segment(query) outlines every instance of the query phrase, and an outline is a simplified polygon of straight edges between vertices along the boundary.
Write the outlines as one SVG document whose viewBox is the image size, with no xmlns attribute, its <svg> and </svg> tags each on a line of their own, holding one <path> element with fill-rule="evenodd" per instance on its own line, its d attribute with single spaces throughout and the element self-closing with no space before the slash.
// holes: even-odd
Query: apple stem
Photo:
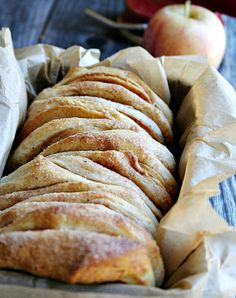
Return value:
<svg viewBox="0 0 236 298">
<path fill-rule="evenodd" d="M 191 2 L 190 0 L 187 0 L 184 5 L 184 16 L 188 18 L 190 16 L 190 12 Z"/>
</svg>

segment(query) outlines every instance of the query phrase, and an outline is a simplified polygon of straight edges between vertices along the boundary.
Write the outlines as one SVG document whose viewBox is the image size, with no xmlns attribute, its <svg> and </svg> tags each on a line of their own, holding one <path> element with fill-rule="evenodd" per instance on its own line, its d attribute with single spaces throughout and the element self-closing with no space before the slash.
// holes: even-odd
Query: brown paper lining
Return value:
<svg viewBox="0 0 236 298">
<path fill-rule="evenodd" d="M 182 136 L 180 140 L 180 146 L 183 150 L 179 165 L 179 173 L 183 180 L 182 186 L 178 201 L 162 220 L 158 230 L 158 240 L 165 263 L 167 274 L 165 289 L 115 284 L 85 286 L 77 285 L 71 286 L 47 279 L 38 278 L 31 275 L 4 270 L 0 270 L 0 292 L 2 297 L 42 297 L 50 292 L 50 297 L 75 297 L 79 294 L 72 291 L 80 291 L 80 297 L 109 297 L 114 294 L 118 297 L 129 297 L 133 296 L 152 297 L 232 297 L 236 290 L 236 233 L 225 221 L 218 216 L 209 203 L 208 198 L 219 192 L 218 186 L 219 182 L 234 174 L 236 167 L 236 136 L 234 132 L 236 127 L 236 99 L 234 90 L 217 71 L 206 64 L 189 58 L 167 57 L 155 59 L 142 48 L 136 47 L 124 50 L 103 61 L 102 64 L 128 69 L 140 75 L 165 101 L 169 103 L 171 93 L 175 105 L 179 110 L 176 116 L 176 125 Z M 80 64 L 88 66 L 98 62 L 98 53 L 95 49 L 87 51 L 80 47 L 72 47 L 66 51 L 52 46 L 37 45 L 28 48 L 16 50 L 16 55 L 26 82 L 27 90 L 31 98 L 43 88 L 54 84 L 69 67 Z M 5 127 L 8 131 L 15 130 L 18 120 L 13 127 Z"/>
</svg>

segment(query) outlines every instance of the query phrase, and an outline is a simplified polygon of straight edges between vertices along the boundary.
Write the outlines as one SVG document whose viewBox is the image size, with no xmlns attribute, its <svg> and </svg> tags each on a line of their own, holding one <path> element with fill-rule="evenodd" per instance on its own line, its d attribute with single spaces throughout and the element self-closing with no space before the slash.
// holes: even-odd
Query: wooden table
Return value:
<svg viewBox="0 0 236 298">
<path fill-rule="evenodd" d="M 46 0 L 0 0 L 0 26 L 10 27 L 13 37 L 14 47 L 22 47 L 38 43 L 46 43 L 55 45 L 61 47 L 68 47 L 75 44 L 80 45 L 86 48 L 99 48 L 101 51 L 101 58 L 105 58 L 119 50 L 132 45 L 126 40 L 116 31 L 108 28 L 98 23 L 84 14 L 84 9 L 88 7 L 97 11 L 110 18 L 114 19 L 123 11 L 124 7 L 123 1 L 113 0 Z M 213 205 L 222 217 L 223 216 L 231 225 L 236 225 L 236 176 L 235 176 L 220 184 L 220 194 L 210 201 Z M 228 81 L 236 88 L 236 19 L 228 16 L 224 16 L 225 25 L 227 36 L 227 47 L 224 60 L 219 70 Z"/>
</svg>

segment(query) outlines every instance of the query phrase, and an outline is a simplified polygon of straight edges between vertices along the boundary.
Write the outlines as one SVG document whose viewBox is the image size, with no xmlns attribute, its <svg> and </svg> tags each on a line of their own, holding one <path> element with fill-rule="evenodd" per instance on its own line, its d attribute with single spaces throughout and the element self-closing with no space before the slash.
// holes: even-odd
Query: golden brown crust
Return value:
<svg viewBox="0 0 236 298">
<path fill-rule="evenodd" d="M 122 70 L 109 67 L 97 66 L 89 69 L 82 67 L 77 67 L 71 68 L 63 79 L 55 85 L 58 86 L 67 85 L 76 81 L 98 81 L 117 84 L 122 86 L 135 93 L 148 102 L 152 102 L 146 93 L 135 81 L 131 79 L 127 71 Z"/>
<path fill-rule="evenodd" d="M 143 229 L 133 221 L 124 216 L 101 205 L 60 202 L 54 201 L 51 202 L 23 204 L 19 204 L 19 208 L 20 208 L 12 219 L 11 223 L 7 222 L 5 223 L 5 227 L 0 230 L 2 232 L 33 230 L 50 229 L 76 229 L 92 231 L 104 233 L 115 236 L 122 236 L 140 241 L 144 243 L 148 241 L 154 243 L 152 238 L 148 232 L 144 229 Z"/>
<path fill-rule="evenodd" d="M 50 121 L 39 127 L 30 133 L 20 144 L 13 153 L 10 160 L 11 164 L 20 165 L 24 164 L 32 159 L 48 146 L 62 139 L 74 134 L 79 133 L 93 131 L 100 131 L 120 129 L 132 130 L 138 133 L 146 135 L 145 131 L 142 130 L 139 126 L 134 123 L 129 123 L 125 121 L 121 121 L 108 119 L 88 119 L 73 117 L 74 118 L 57 119 Z"/>
<path fill-rule="evenodd" d="M 140 97 L 127 89 L 119 85 L 100 82 L 86 81 L 76 82 L 68 85 L 50 88 L 46 89 L 39 94 L 35 100 L 42 100 L 46 98 L 60 96 L 73 96 L 77 95 L 84 96 L 90 96 L 101 97 L 113 101 L 129 105 L 145 114 L 153 120 L 160 128 L 167 142 L 172 143 L 173 139 L 172 131 L 171 126 L 169 122 L 164 115 L 161 110 L 149 103 L 140 98 Z"/>
<path fill-rule="evenodd" d="M 9 175 L 4 177 L 0 180 L 0 195 L 22 190 L 28 190 L 55 184 L 65 182 L 86 182 L 87 180 L 78 175 L 76 175 L 56 165 L 43 156 L 37 156 L 34 160 L 22 166 L 13 172 Z"/>
<path fill-rule="evenodd" d="M 62 154 L 56 154 L 48 156 L 48 160 L 61 167 L 75 174 L 94 182 L 106 184 L 111 185 L 117 185 L 126 187 L 130 189 L 133 189 L 143 197 L 146 197 L 140 189 L 136 184 L 132 182 L 132 179 L 128 179 L 125 177 L 87 158 L 76 154 L 66 154 L 60 153 Z"/>
<path fill-rule="evenodd" d="M 27 120 L 16 142 L 18 147 L 10 160 L 13 167 L 21 166 L 14 172 L 0 180 L 0 238 L 0 268 L 6 268 L 24 270 L 40 276 L 49 277 L 71 283 L 83 283 L 122 282 L 147 285 L 161 285 L 164 277 L 164 267 L 158 246 L 154 240 L 156 236 L 158 221 L 162 216 L 161 212 L 167 212 L 173 203 L 173 198 L 177 192 L 177 185 L 171 173 L 175 170 L 175 161 L 170 151 L 163 145 L 164 139 L 168 142 L 172 143 L 172 113 L 167 105 L 136 75 L 131 72 L 102 66 L 98 66 L 89 69 L 78 67 L 71 69 L 64 79 L 52 88 L 46 89 L 40 93 L 30 107 Z M 35 156 L 34 160 L 23 164 Z"/>
<path fill-rule="evenodd" d="M 86 232 L 67 230 L 45 230 L 41 231 L 11 232 L 0 234 L 0 268 L 7 268 L 24 270 L 40 276 L 49 277 L 70 283 L 82 283 L 86 284 L 107 282 L 122 281 L 128 283 L 147 285 L 154 285 L 154 276 L 151 264 L 145 247 L 139 242 L 120 237 L 116 237 L 93 232 Z"/>
<path fill-rule="evenodd" d="M 94 183 L 96 188 L 107 185 L 107 190 L 111 186 L 116 186 L 125 187 L 136 192 L 141 199 L 149 204 L 149 201 L 145 194 L 130 180 L 93 162 L 87 159 L 78 157 L 74 158 L 68 155 L 58 157 L 54 156 L 48 158 L 41 156 L 36 157 L 35 159 L 19 168 L 14 172 L 0 180 L 0 195 L 8 194 L 8 193 L 25 190 L 29 190 L 52 185 L 64 182 L 73 182 L 89 184 Z"/>
<path fill-rule="evenodd" d="M 11 207 L 6 209 L 0 213 L 1 227 L 11 223 L 17 216 L 21 216 L 24 212 L 29 211 L 40 208 L 49 203 L 54 202 L 71 203 L 72 205 L 75 203 L 82 203 L 97 204 L 105 206 L 110 209 L 122 214 L 131 219 L 147 230 L 155 237 L 157 225 L 157 221 L 154 217 L 146 215 L 140 207 L 134 205 L 135 203 L 128 200 L 127 201 L 115 195 L 105 192 L 90 192 L 72 193 L 52 193 L 35 196 Z"/>
<path fill-rule="evenodd" d="M 154 238 L 157 225 L 157 221 L 151 217 L 150 218 L 139 208 L 133 205 L 132 206 L 132 202 L 126 201 L 116 196 L 109 193 L 104 192 L 88 191 L 90 192 L 72 193 L 54 193 L 35 196 L 31 198 L 4 210 L 0 212 L 0 227 L 2 228 L 10 224 L 18 217 L 20 217 L 29 212 L 50 206 L 53 206 L 58 204 L 72 206 L 69 208 L 73 208 L 73 206 L 84 204 L 90 204 L 102 206 L 105 206 L 109 209 L 117 212 L 126 216 L 126 217 L 131 219 L 152 233 Z"/>
<path fill-rule="evenodd" d="M 149 171 L 144 171 L 146 170 L 139 165 L 138 158 L 133 153 L 129 151 L 121 152 L 113 150 L 101 151 L 90 151 L 76 151 L 68 153 L 68 156 L 80 156 L 88 158 L 97 163 L 111 170 L 116 172 L 134 182 L 154 203 L 160 210 L 167 211 L 173 204 L 172 199 L 166 188 L 165 181 L 160 180 L 156 179 L 157 175 L 154 177 L 149 175 Z M 52 157 L 61 157 L 66 156 L 63 152 L 58 154 L 52 155 Z"/>
<path fill-rule="evenodd" d="M 28 117 L 22 129 L 17 137 L 16 143 L 18 144 L 28 136 L 32 131 L 46 123 L 53 120 L 58 119 L 69 118 L 73 117 L 95 119 L 111 119 L 126 122 L 135 126 L 141 130 L 141 128 L 131 118 L 126 116 L 115 109 L 111 106 L 105 105 L 98 102 L 92 101 L 82 98 L 52 98 L 42 101 L 34 101 L 31 105 L 28 112 Z"/>
<path fill-rule="evenodd" d="M 86 96 L 75 96 L 76 100 L 81 100 L 79 99 L 85 100 L 90 103 L 94 103 L 95 102 L 107 107 L 107 106 L 112 107 L 121 113 L 125 115 L 136 122 L 139 126 L 143 128 L 148 134 L 161 143 L 164 143 L 164 138 L 162 133 L 158 125 L 150 118 L 145 114 L 138 110 L 133 108 L 132 106 L 127 105 L 117 102 L 108 100 L 100 97 Z"/>
<path fill-rule="evenodd" d="M 28 113 L 28 117 L 21 133 L 27 128 L 31 131 L 46 122 L 54 119 L 68 117 L 70 113 L 76 117 L 117 119 L 115 120 L 131 119 L 144 129 L 155 139 L 162 143 L 164 140 L 160 129 L 154 121 L 141 112 L 129 106 L 101 98 L 88 96 L 74 96 L 72 97 L 57 97 L 47 99 L 40 101 L 34 101 L 29 108 Z M 63 113 L 63 106 L 65 110 Z"/>
<path fill-rule="evenodd" d="M 95 102 L 89 102 L 83 99 L 83 97 L 77 98 L 79 97 L 51 97 L 53 98 L 48 98 L 42 101 L 33 101 L 28 110 L 28 118 L 34 118 L 43 111 L 48 111 L 61 106 L 66 107 L 68 106 L 73 107 L 77 107 L 80 115 L 77 117 L 83 118 L 84 113 L 86 118 L 99 118 L 120 119 L 120 114 L 116 110 L 109 106 L 105 107 L 99 103 Z"/>
<path fill-rule="evenodd" d="M 99 81 L 121 85 L 139 96 L 144 100 L 152 103 L 162 110 L 162 111 L 172 125 L 173 118 L 172 113 L 168 106 L 140 77 L 133 73 L 129 71 L 121 69 L 109 67 L 101 66 L 98 66 L 87 69 L 83 67 L 77 67 L 71 68 L 62 81 L 61 81 L 55 86 L 59 86 L 71 83 L 75 81 L 88 81 L 90 80 L 95 81 Z"/>
<path fill-rule="evenodd" d="M 162 283 L 164 270 L 159 250 L 155 242 L 147 231 L 143 229 L 133 221 L 124 216 L 105 207 L 100 205 L 84 204 L 73 204 L 53 202 L 51 203 L 40 204 L 34 209 L 28 208 L 27 204 L 19 213 L 12 222 L 0 230 L 1 233 L 16 231 L 38 230 L 53 229 L 66 229 L 101 233 L 113 236 L 121 236 L 125 238 L 134 240 L 142 243 L 146 248 L 151 261 L 156 278 L 156 279 L 160 285 Z"/>
<path fill-rule="evenodd" d="M 133 131 L 121 130 L 116 130 L 112 131 L 96 132 L 82 133 L 73 135 L 59 141 L 51 145 L 42 152 L 44 156 L 60 152 L 72 151 L 101 150 L 105 150 L 130 151 L 137 156 L 140 162 L 146 163 L 146 161 L 154 158 L 162 162 L 165 167 L 171 171 L 175 170 L 175 161 L 173 156 L 167 148 L 161 144 L 152 139 L 141 136 Z"/>
<path fill-rule="evenodd" d="M 76 106 L 60 106 L 52 109 L 47 110 L 40 113 L 34 117 L 28 118 L 19 134 L 17 138 L 17 144 L 21 144 L 19 143 L 24 140 L 30 133 L 39 127 L 50 121 L 57 119 L 76 117 L 78 117 L 102 119 L 105 118 L 105 115 L 101 113 L 93 112 L 95 113 L 90 113 L 86 111 L 86 110 Z"/>
<path fill-rule="evenodd" d="M 8 176 L 3 178 L 0 185 L 1 194 L 5 194 L 19 191 L 36 189 L 40 187 L 53 186 L 65 182 L 78 182 L 77 189 L 81 186 L 82 187 L 81 191 L 88 189 L 100 189 L 112 194 L 111 196 L 121 195 L 122 198 L 118 197 L 115 200 L 116 204 L 112 203 L 109 196 L 109 203 L 102 198 L 101 204 L 109 204 L 110 208 L 115 208 L 127 213 L 132 217 L 132 212 L 137 214 L 136 207 L 143 213 L 149 216 L 143 221 L 147 222 L 147 226 L 150 225 L 149 221 L 154 219 L 151 215 L 148 206 L 152 207 L 144 193 L 133 183 L 129 180 L 87 159 L 77 157 L 75 158 L 68 156 L 58 158 L 54 157 L 45 158 L 40 155 L 31 162 L 23 166 Z M 22 198 L 17 198 L 17 193 L 15 199 L 8 196 L 2 197 L 0 202 L 2 206 L 8 206 L 15 202 L 22 200 Z M 152 231 L 155 230 L 155 223 L 152 229 Z M 139 213 L 136 218 L 141 217 Z M 26 199 L 23 194 L 23 200 Z M 69 187 L 67 191 L 71 191 Z M 7 203 L 9 199 L 11 203 Z M 116 189 L 118 185 L 120 188 Z M 161 216 L 160 213 L 156 215 Z M 96 202 L 99 203 L 98 199 Z"/>
<path fill-rule="evenodd" d="M 7 194 L 0 196 L 0 210 L 5 210 L 3 209 L 9 208 L 20 202 L 27 201 L 53 201 L 55 200 L 71 202 L 77 201 L 78 196 L 78 192 L 81 192 L 84 197 L 92 200 L 93 196 L 97 199 L 108 195 L 113 195 L 117 196 L 123 200 L 138 208 L 139 208 L 140 212 L 144 214 L 150 218 L 155 224 L 156 222 L 154 215 L 155 215 L 157 219 L 161 219 L 162 214 L 151 201 L 148 201 L 148 198 L 141 197 L 139 193 L 132 189 L 128 189 L 122 186 L 112 185 L 107 185 L 99 183 L 87 182 L 81 182 L 77 183 L 73 182 L 67 182 L 63 183 L 59 183 L 48 186 L 37 188 L 30 190 L 18 191 Z M 58 193 L 63 193 L 63 196 L 58 196 Z M 75 198 L 74 193 L 77 193 Z M 48 195 L 53 194 L 50 196 Z"/>
</svg>

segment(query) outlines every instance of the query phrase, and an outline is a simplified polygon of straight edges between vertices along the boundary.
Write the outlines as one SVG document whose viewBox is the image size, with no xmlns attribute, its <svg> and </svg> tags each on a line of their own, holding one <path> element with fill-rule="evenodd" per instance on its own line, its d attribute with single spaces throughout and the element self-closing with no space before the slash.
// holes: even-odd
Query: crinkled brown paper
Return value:
<svg viewBox="0 0 236 298">
<path fill-rule="evenodd" d="M 179 173 L 183 182 L 178 201 L 160 222 L 158 233 L 158 240 L 165 263 L 167 278 L 163 289 L 148 287 L 117 284 L 95 285 L 88 286 L 76 285 L 68 285 L 44 278 L 38 278 L 28 274 L 4 270 L 0 270 L 0 297 L 24 298 L 29 297 L 44 297 L 49 294 L 51 298 L 70 298 L 78 297 L 94 298 L 115 296 L 116 298 L 137 296 L 146 297 L 179 297 L 183 298 L 204 297 L 235 297 L 236 289 L 236 231 L 218 216 L 209 203 L 208 198 L 220 192 L 217 184 L 235 173 L 236 165 L 236 98 L 234 89 L 216 70 L 204 63 L 187 58 L 173 57 L 163 57 L 156 60 L 142 48 L 136 47 L 121 51 L 100 63 L 133 71 L 143 78 L 168 104 L 171 96 L 173 105 L 176 110 L 176 127 L 179 132 L 179 145 L 182 150 L 179 166 Z M 0 118 L 1 143 L 0 150 L 0 163 L 3 167 L 17 127 L 25 111 L 25 88 L 22 78 L 22 73 L 25 80 L 30 100 L 43 88 L 53 85 L 67 71 L 69 66 L 81 65 L 88 66 L 98 62 L 99 54 L 97 50 L 86 50 L 77 46 L 64 50 L 48 45 L 38 45 L 16 50 L 15 54 L 21 69 L 20 73 L 13 54 L 9 30 L 3 30 L 0 35 Z"/>
</svg>

